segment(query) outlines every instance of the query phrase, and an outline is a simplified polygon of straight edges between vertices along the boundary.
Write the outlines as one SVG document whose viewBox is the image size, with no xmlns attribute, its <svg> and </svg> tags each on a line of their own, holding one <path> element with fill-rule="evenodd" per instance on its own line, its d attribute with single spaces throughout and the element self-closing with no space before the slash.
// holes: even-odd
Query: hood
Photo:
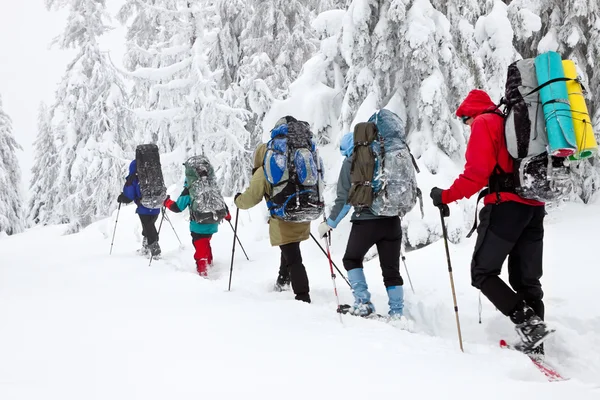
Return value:
<svg viewBox="0 0 600 400">
<path fill-rule="evenodd" d="M 255 171 L 263 165 L 265 154 L 267 149 L 267 145 L 264 143 L 262 143 L 255 149 L 254 154 L 253 168 L 253 172 Z"/>
<path fill-rule="evenodd" d="M 137 171 L 137 165 L 136 160 L 132 160 L 129 166 L 129 175 L 132 175 L 136 173 Z"/>
<path fill-rule="evenodd" d="M 343 156 L 347 157 L 351 156 L 354 148 L 354 133 L 352 132 L 347 132 L 342 138 L 340 142 L 340 151 Z"/>
<path fill-rule="evenodd" d="M 467 96 L 456 111 L 456 116 L 460 118 L 464 116 L 473 118 L 487 111 L 493 110 L 497 107 L 486 92 L 481 90 L 476 89 L 469 92 Z"/>
</svg>

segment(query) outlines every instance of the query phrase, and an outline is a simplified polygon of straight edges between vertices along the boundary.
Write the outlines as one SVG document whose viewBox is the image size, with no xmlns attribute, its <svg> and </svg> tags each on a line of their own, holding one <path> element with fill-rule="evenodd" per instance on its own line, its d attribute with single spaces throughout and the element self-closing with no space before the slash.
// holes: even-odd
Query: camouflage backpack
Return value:
<svg viewBox="0 0 600 400">
<path fill-rule="evenodd" d="M 190 157 L 184 164 L 185 168 L 186 183 L 188 188 L 191 201 L 190 206 L 190 218 L 194 221 L 200 223 L 219 223 L 227 214 L 227 207 L 216 182 L 214 171 L 208 159 L 203 155 Z"/>
</svg>

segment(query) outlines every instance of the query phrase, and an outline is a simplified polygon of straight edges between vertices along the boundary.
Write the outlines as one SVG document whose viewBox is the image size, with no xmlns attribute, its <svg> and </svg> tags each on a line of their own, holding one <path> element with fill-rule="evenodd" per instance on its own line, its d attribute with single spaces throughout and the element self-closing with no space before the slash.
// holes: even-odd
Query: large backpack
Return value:
<svg viewBox="0 0 600 400">
<path fill-rule="evenodd" d="M 356 124 L 354 131 L 354 150 L 352 155 L 351 178 L 351 185 L 348 202 L 359 210 L 368 207 L 375 215 L 386 216 L 403 216 L 411 210 L 421 196 L 417 185 L 415 171 L 419 172 L 417 165 L 406 142 L 403 121 L 394 113 L 386 109 L 382 109 L 371 116 L 368 122 Z"/>
<path fill-rule="evenodd" d="M 490 179 L 488 192 L 500 192 L 504 191 L 513 192 L 524 198 L 546 202 L 554 202 L 566 197 L 572 192 L 573 182 L 566 157 L 551 156 L 548 152 L 548 138 L 542 102 L 540 98 L 540 91 L 553 82 L 548 81 L 539 85 L 534 58 L 515 61 L 508 67 L 505 95 L 500 104 L 505 106 L 504 112 L 494 111 L 505 118 L 504 126 L 507 149 L 514 162 L 513 173 L 505 173 L 497 167 L 496 172 Z"/>
<path fill-rule="evenodd" d="M 303 121 L 299 121 L 289 115 L 278 121 L 275 127 L 271 132 L 271 138 L 268 142 L 263 164 L 264 172 L 267 181 L 272 185 L 273 191 L 267 203 L 271 216 L 285 221 L 296 222 L 306 222 L 314 220 L 321 216 L 324 210 L 322 161 L 319 157 L 309 124 Z"/>
<path fill-rule="evenodd" d="M 197 155 L 189 158 L 184 164 L 186 181 L 190 197 L 190 219 L 198 223 L 219 223 L 227 214 L 228 210 L 223 197 L 219 190 L 215 177 L 214 171 L 208 159 L 203 155 Z"/>
<path fill-rule="evenodd" d="M 152 209 L 160 208 L 166 198 L 167 190 L 164 181 L 162 172 L 158 147 L 156 144 L 143 144 L 136 147 L 136 165 L 137 175 L 142 196 L 140 202 L 144 207 Z"/>
</svg>

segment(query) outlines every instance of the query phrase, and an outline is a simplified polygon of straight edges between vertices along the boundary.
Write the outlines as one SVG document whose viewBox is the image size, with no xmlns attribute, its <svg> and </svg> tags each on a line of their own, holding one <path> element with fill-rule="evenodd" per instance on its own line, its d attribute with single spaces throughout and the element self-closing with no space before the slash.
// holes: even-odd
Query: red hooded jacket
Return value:
<svg viewBox="0 0 600 400">
<path fill-rule="evenodd" d="M 467 145 L 466 154 L 466 163 L 464 171 L 454 182 L 450 188 L 442 192 L 442 202 L 446 204 L 469 197 L 478 192 L 488 185 L 488 181 L 497 164 L 505 173 L 513 172 L 513 161 L 507 149 L 504 133 L 504 119 L 500 115 L 488 112 L 495 110 L 496 106 L 492 101 L 487 93 L 481 90 L 472 90 L 456 111 L 458 117 L 466 116 L 474 118 L 471 127 L 471 135 Z M 523 198 L 514 193 L 502 192 L 500 196 L 500 202 L 513 201 L 530 205 L 541 206 L 545 203 Z M 484 197 L 484 203 L 489 204 L 498 202 L 498 197 L 495 192 Z"/>
</svg>

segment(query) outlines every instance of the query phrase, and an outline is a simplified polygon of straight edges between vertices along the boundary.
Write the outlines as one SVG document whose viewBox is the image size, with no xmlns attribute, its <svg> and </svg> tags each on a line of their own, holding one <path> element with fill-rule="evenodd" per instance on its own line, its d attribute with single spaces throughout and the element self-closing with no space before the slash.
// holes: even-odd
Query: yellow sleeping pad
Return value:
<svg viewBox="0 0 600 400">
<path fill-rule="evenodd" d="M 580 83 L 574 80 L 566 81 L 569 102 L 570 102 L 572 116 L 577 146 L 577 152 L 569 158 L 575 160 L 587 158 L 592 156 L 597 153 L 598 147 L 596 139 L 594 135 L 593 128 Z M 577 79 L 577 73 L 575 63 L 571 60 L 562 60 L 565 77 L 573 79 Z"/>
</svg>

